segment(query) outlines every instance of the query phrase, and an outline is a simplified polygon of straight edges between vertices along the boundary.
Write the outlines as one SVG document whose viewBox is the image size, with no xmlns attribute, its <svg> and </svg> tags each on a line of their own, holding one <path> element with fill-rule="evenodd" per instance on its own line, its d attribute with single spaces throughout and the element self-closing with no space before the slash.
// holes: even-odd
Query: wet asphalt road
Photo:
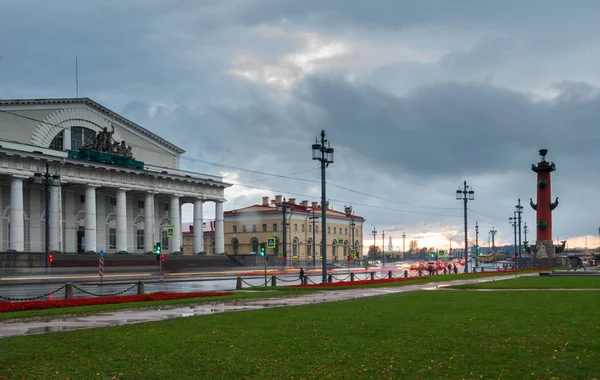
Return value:
<svg viewBox="0 0 600 380">
<path fill-rule="evenodd" d="M 0 271 L 0 300 L 11 301 L 34 299 L 44 300 L 53 299 L 64 299 L 65 295 L 64 285 L 68 282 L 75 284 L 73 298 L 115 295 L 137 295 L 137 281 L 144 281 L 146 294 L 160 291 L 173 292 L 233 291 L 236 287 L 236 277 L 243 277 L 243 287 L 265 285 L 265 277 L 260 268 L 247 268 L 225 271 L 218 269 L 192 273 L 166 273 L 162 275 L 162 281 L 159 273 L 153 273 L 143 270 L 135 272 L 117 274 L 113 277 L 105 278 L 102 285 L 96 273 L 67 268 L 47 274 L 43 270 Z M 404 269 L 389 266 L 384 268 L 378 267 L 369 268 L 366 272 L 364 268 L 349 268 L 330 270 L 334 282 L 349 281 L 351 271 L 355 273 L 355 280 L 370 279 L 370 272 L 375 272 L 375 279 L 386 277 L 391 270 L 394 277 L 403 277 Z M 278 286 L 299 285 L 298 268 L 290 269 L 286 272 L 275 268 L 270 268 L 266 278 L 270 285 L 271 276 L 276 276 Z M 319 269 L 305 269 L 309 278 L 308 283 L 320 283 L 323 275 Z M 409 272 L 409 277 L 416 277 L 418 272 L 414 270 Z M 486 269 L 493 270 L 496 266 L 488 265 Z M 464 269 L 460 267 L 459 274 Z"/>
</svg>

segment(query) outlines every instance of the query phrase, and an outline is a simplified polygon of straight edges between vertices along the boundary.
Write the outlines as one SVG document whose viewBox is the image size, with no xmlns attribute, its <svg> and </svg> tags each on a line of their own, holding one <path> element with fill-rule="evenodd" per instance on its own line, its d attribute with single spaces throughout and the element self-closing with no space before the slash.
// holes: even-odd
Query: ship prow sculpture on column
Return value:
<svg viewBox="0 0 600 380">
<path fill-rule="evenodd" d="M 561 241 L 562 245 L 555 246 L 552 237 L 552 214 L 559 203 L 558 196 L 553 203 L 551 200 L 551 172 L 555 171 L 557 166 L 552 162 L 547 162 L 545 158 L 548 152 L 548 149 L 542 149 L 538 151 L 542 160 L 536 165 L 532 163 L 532 169 L 537 175 L 537 204 L 530 197 L 530 205 L 536 212 L 536 242 L 535 246 L 526 245 L 525 248 L 534 258 L 541 259 L 554 259 L 557 253 L 561 253 L 565 247 L 566 241 Z"/>
<path fill-rule="evenodd" d="M 113 140 L 114 129 L 113 125 L 111 133 L 105 126 L 93 139 L 76 151 L 72 150 L 68 152 L 68 158 L 78 159 L 98 162 L 116 165 L 136 169 L 144 169 L 144 163 L 135 160 L 132 154 L 132 148 L 126 144 L 124 140 L 120 142 Z"/>
</svg>

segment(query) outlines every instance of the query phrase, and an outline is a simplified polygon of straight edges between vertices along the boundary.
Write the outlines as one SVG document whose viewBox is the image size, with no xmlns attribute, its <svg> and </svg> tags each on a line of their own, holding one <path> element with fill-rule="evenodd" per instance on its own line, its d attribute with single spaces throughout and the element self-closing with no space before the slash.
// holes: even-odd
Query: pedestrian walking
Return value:
<svg viewBox="0 0 600 380">
<path fill-rule="evenodd" d="M 304 284 L 304 269 L 302 268 L 300 268 L 299 277 L 300 281 L 301 279 L 301 284 Z"/>
</svg>

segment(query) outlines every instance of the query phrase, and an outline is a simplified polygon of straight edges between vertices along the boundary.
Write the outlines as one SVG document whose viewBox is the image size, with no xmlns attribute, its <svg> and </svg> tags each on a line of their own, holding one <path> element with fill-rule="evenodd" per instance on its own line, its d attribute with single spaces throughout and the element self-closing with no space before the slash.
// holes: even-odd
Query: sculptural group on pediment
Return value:
<svg viewBox="0 0 600 380">
<path fill-rule="evenodd" d="M 132 148 L 125 143 L 125 141 L 118 142 L 113 140 L 114 129 L 114 125 L 111 132 L 109 132 L 107 127 L 104 127 L 102 131 L 98 132 L 98 133 L 90 143 L 82 147 L 81 149 L 84 149 L 113 154 L 124 156 L 128 158 L 132 158 Z"/>
</svg>

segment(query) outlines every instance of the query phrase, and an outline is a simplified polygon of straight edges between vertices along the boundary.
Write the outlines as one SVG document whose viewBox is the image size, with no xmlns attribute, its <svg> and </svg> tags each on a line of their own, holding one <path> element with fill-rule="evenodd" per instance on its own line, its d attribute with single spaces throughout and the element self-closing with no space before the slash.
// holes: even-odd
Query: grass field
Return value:
<svg viewBox="0 0 600 380">
<path fill-rule="evenodd" d="M 598 296 L 589 292 L 468 292 L 422 291 L 348 301 L 187 318 L 151 323 L 4 339 L 0 340 L 0 378 L 55 379 L 188 379 L 211 378 L 219 379 L 280 378 L 364 378 L 451 379 L 470 378 L 533 379 L 588 379 L 598 375 L 600 354 L 600 308 L 592 306 Z"/>
<path fill-rule="evenodd" d="M 548 289 L 552 288 L 573 289 L 600 289 L 600 277 L 561 277 L 539 276 L 531 276 L 490 282 L 473 284 L 457 285 L 451 288 L 468 289 Z"/>
</svg>

